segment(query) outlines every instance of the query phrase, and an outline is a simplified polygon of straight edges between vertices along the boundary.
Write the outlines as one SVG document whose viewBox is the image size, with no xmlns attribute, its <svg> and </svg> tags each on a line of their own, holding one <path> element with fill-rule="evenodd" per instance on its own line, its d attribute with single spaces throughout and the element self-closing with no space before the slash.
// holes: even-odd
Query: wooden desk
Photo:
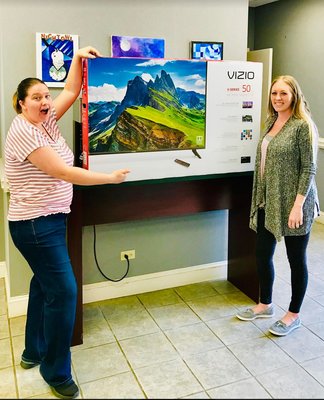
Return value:
<svg viewBox="0 0 324 400">
<path fill-rule="evenodd" d="M 249 227 L 249 217 L 252 188 L 253 172 L 244 173 L 217 175 L 133 182 L 128 182 L 117 185 L 109 185 L 86 187 L 74 186 L 74 195 L 68 222 L 67 237 L 69 253 L 76 277 L 78 286 L 78 294 L 77 313 L 72 345 L 82 344 L 83 321 L 82 314 L 83 301 L 82 296 L 82 227 L 87 226 L 126 221 L 138 220 L 146 218 L 187 215 L 202 212 L 216 210 L 229 210 L 228 243 L 228 280 L 257 303 L 259 292 L 255 258 L 255 234 Z"/>
</svg>

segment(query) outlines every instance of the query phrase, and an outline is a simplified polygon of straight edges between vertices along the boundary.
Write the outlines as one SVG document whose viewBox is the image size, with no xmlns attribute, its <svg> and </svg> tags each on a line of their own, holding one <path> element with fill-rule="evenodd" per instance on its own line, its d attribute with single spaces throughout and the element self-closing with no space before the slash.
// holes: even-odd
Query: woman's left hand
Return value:
<svg viewBox="0 0 324 400">
<path fill-rule="evenodd" d="M 69 71 L 65 84 L 64 88 L 58 96 L 53 100 L 53 104 L 56 111 L 56 118 L 58 121 L 70 107 L 77 98 L 80 92 L 82 85 L 82 58 L 93 59 L 98 57 L 102 57 L 101 53 L 95 48 L 91 46 L 87 46 L 76 51 L 73 58 Z"/>
<path fill-rule="evenodd" d="M 87 47 L 82 48 L 77 51 L 77 55 L 82 58 L 89 58 L 93 59 L 97 57 L 102 57 L 102 54 L 95 48 L 91 46 L 87 46 Z"/>
<path fill-rule="evenodd" d="M 297 229 L 302 226 L 303 222 L 303 211 L 302 207 L 296 205 L 295 204 L 291 210 L 288 221 L 288 227 L 291 229 Z"/>
</svg>

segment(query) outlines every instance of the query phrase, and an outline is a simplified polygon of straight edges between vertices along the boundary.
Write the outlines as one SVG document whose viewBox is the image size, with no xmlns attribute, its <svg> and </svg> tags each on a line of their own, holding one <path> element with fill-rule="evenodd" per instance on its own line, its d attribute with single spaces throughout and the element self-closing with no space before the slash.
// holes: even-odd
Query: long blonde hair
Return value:
<svg viewBox="0 0 324 400">
<path fill-rule="evenodd" d="M 279 75 L 272 81 L 269 93 L 268 105 L 267 114 L 267 120 L 271 119 L 278 114 L 273 107 L 271 99 L 271 94 L 273 85 L 280 80 L 281 80 L 285 83 L 290 87 L 293 98 L 291 106 L 292 108 L 292 116 L 298 119 L 302 119 L 308 123 L 310 136 L 313 149 L 314 159 L 315 161 L 317 157 L 318 143 L 318 130 L 316 125 L 312 117 L 309 105 L 301 89 L 299 84 L 296 79 L 292 76 L 288 75 Z"/>
</svg>

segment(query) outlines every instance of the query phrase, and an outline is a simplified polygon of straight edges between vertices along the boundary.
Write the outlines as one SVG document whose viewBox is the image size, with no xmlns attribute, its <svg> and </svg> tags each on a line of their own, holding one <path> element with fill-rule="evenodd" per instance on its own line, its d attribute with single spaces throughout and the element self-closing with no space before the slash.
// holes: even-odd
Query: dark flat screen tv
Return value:
<svg viewBox="0 0 324 400">
<path fill-rule="evenodd" d="M 124 57 L 120 58 L 108 57 L 107 58 L 85 59 L 83 67 L 82 126 L 83 141 L 88 141 L 88 155 L 181 150 L 203 149 L 206 145 L 206 92 L 207 62 L 202 60 L 153 59 L 145 58 Z"/>
</svg>

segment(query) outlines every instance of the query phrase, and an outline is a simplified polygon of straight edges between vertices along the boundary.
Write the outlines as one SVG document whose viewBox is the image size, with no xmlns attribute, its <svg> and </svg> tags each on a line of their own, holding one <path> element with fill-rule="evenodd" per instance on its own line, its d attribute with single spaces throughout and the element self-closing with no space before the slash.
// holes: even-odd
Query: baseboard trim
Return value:
<svg viewBox="0 0 324 400">
<path fill-rule="evenodd" d="M 160 290 L 183 285 L 201 282 L 209 280 L 227 279 L 227 262 L 213 263 L 167 271 L 126 278 L 119 282 L 113 282 L 107 281 L 83 286 L 83 302 L 84 304 L 107 299 L 126 296 L 153 291 Z"/>
<path fill-rule="evenodd" d="M 7 302 L 8 308 L 8 318 L 12 318 L 20 316 L 28 314 L 27 313 L 28 295 L 23 295 L 21 296 L 16 296 L 8 298 Z"/>
<path fill-rule="evenodd" d="M 127 278 L 119 282 L 106 281 L 93 284 L 83 285 L 83 304 L 142 293 L 170 288 L 178 286 L 212 280 L 216 280 L 227 279 L 227 261 L 207 264 L 148 274 Z M 28 300 L 28 295 L 8 298 L 8 316 L 11 318 L 26 315 Z"/>
</svg>

